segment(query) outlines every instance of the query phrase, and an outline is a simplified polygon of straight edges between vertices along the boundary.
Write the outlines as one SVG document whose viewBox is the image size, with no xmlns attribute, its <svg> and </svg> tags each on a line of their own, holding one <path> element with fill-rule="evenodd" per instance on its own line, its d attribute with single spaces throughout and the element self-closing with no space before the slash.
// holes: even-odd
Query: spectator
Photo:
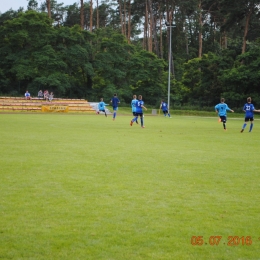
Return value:
<svg viewBox="0 0 260 260">
<path fill-rule="evenodd" d="M 29 99 L 30 100 L 31 99 L 30 92 L 29 94 L 28 90 L 26 90 L 25 97 L 25 99 Z"/>
<path fill-rule="evenodd" d="M 53 92 L 52 91 L 49 95 L 49 97 L 48 97 L 50 102 L 53 100 L 54 96 Z"/>
<path fill-rule="evenodd" d="M 42 99 L 43 97 L 43 93 L 41 89 L 38 93 L 38 98 Z"/>
<path fill-rule="evenodd" d="M 48 90 L 45 90 L 44 93 L 44 99 L 47 101 L 49 97 L 49 93 Z"/>
</svg>

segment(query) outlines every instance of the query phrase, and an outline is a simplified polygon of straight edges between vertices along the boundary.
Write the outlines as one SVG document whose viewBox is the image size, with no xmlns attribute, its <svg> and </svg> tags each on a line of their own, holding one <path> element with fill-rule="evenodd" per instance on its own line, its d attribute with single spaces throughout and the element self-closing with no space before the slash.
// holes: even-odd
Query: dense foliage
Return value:
<svg viewBox="0 0 260 260">
<path fill-rule="evenodd" d="M 239 107 L 244 103 L 247 96 L 252 96 L 255 104 L 260 106 L 260 57 L 259 0 L 250 1 L 238 0 L 235 7 L 233 1 L 213 0 L 194 0 L 178 1 L 166 0 L 162 1 L 150 0 L 89 1 L 82 4 L 73 3 L 67 7 L 52 0 L 48 9 L 47 1 L 39 5 L 36 0 L 29 0 L 27 10 L 10 10 L 0 15 L 0 95 L 22 95 L 28 89 L 35 97 L 39 89 L 47 89 L 54 92 L 56 97 L 85 98 L 89 100 L 97 100 L 102 96 L 108 100 L 116 91 L 123 102 L 129 102 L 133 94 L 143 94 L 146 104 L 157 105 L 160 99 L 167 98 L 169 62 L 171 74 L 171 105 L 178 106 L 189 105 L 203 107 L 213 106 L 219 99 L 223 95 L 231 107 Z M 171 47 L 173 57 L 169 57 L 169 42 L 170 30 L 172 30 Z M 175 25 L 165 27 L 165 22 Z"/>
</svg>

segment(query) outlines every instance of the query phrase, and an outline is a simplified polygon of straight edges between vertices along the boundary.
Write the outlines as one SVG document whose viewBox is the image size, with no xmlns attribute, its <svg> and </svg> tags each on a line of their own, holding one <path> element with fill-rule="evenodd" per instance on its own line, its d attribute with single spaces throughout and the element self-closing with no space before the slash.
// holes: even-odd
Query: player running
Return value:
<svg viewBox="0 0 260 260">
<path fill-rule="evenodd" d="M 113 99 L 112 97 L 110 101 L 112 104 L 114 113 L 113 111 L 113 120 L 115 120 L 117 109 L 118 111 L 118 105 L 120 102 L 120 100 L 118 98 L 116 92 L 113 97 Z"/>
<path fill-rule="evenodd" d="M 227 114 L 227 110 L 233 112 L 235 112 L 232 109 L 231 110 L 225 102 L 224 104 L 225 100 L 224 98 L 221 98 L 221 103 L 219 103 L 219 104 L 215 106 L 215 110 L 218 114 L 220 118 L 219 117 L 219 122 L 223 122 L 223 127 L 225 131 L 226 129 Z"/>
<path fill-rule="evenodd" d="M 106 111 L 105 108 L 108 104 L 105 104 L 105 102 L 103 102 L 103 98 L 101 98 L 99 104 L 98 105 L 98 109 L 97 114 L 101 113 L 99 112 L 104 112 L 106 117 L 107 117 Z"/>
<path fill-rule="evenodd" d="M 162 109 L 162 111 L 165 117 L 168 115 L 169 118 L 171 118 L 170 113 L 168 111 L 168 105 L 163 99 L 161 102 L 160 109 Z"/>
<path fill-rule="evenodd" d="M 136 95 L 133 95 L 133 99 L 131 103 L 132 110 L 133 116 L 136 116 L 136 104 L 137 98 L 136 100 Z M 136 120 L 136 124 L 138 124 L 138 120 Z"/>
<path fill-rule="evenodd" d="M 134 118 L 130 121 L 130 126 L 132 126 L 134 122 L 138 119 L 138 116 L 140 116 L 141 123 L 141 127 L 144 128 L 145 128 L 144 124 L 143 123 L 143 107 L 146 111 L 147 109 L 148 108 L 144 107 L 144 101 L 142 101 L 142 95 L 140 95 L 139 94 L 138 99 L 136 102 L 136 114 Z"/>
<path fill-rule="evenodd" d="M 247 103 L 244 105 L 243 110 L 245 113 L 245 121 L 243 126 L 240 132 L 241 132 L 242 134 L 245 129 L 247 125 L 247 122 L 251 121 L 249 132 L 251 132 L 253 128 L 254 116 L 254 112 L 260 112 L 260 110 L 255 110 L 254 106 L 251 102 L 251 97 L 248 97 L 247 99 Z"/>
</svg>

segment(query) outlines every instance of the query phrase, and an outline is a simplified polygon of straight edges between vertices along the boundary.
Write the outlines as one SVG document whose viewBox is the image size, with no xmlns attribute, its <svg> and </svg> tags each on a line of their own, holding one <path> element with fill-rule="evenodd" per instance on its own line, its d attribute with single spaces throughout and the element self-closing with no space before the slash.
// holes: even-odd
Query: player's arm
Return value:
<svg viewBox="0 0 260 260">
<path fill-rule="evenodd" d="M 260 110 L 254 110 L 254 112 L 260 112 Z"/>
<path fill-rule="evenodd" d="M 227 105 L 227 110 L 233 112 L 235 111 L 231 109 L 230 109 Z"/>
<path fill-rule="evenodd" d="M 146 110 L 148 109 L 146 107 L 142 105 L 141 107 L 145 109 Z"/>
<path fill-rule="evenodd" d="M 228 107 L 228 110 L 232 112 L 234 112 L 234 110 L 233 110 Z"/>
</svg>

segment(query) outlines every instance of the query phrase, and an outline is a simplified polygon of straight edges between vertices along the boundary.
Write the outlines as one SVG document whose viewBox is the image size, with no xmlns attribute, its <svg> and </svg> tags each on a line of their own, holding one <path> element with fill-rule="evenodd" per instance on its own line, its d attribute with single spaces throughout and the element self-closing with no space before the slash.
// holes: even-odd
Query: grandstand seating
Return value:
<svg viewBox="0 0 260 260">
<path fill-rule="evenodd" d="M 26 98 L 16 97 L 0 97 L 0 111 L 3 112 L 13 111 L 22 112 L 41 112 L 42 110 L 42 106 L 68 106 L 68 112 L 83 112 L 94 113 L 96 112 L 94 108 L 90 105 L 88 101 L 84 99 L 68 99 L 56 98 L 51 102 L 49 102 L 45 100 L 37 98 L 33 98 L 29 100 L 24 99 Z"/>
</svg>

